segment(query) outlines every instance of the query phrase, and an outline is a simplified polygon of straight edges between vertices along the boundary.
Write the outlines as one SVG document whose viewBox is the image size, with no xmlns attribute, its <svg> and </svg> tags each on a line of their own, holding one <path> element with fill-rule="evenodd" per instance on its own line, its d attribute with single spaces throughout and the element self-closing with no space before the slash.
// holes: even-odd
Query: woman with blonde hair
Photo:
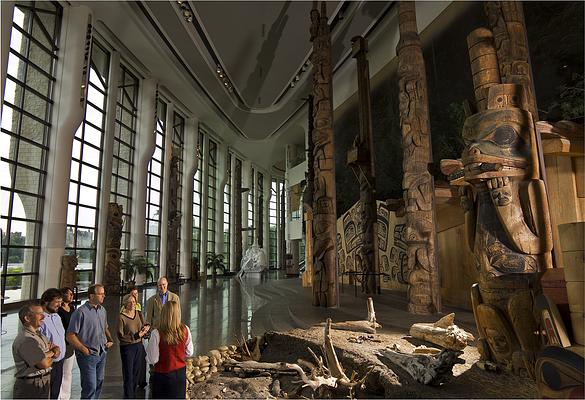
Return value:
<svg viewBox="0 0 585 400">
<path fill-rule="evenodd" d="M 193 354 L 193 347 L 191 333 L 187 326 L 181 323 L 180 309 L 178 302 L 169 300 L 163 306 L 159 323 L 159 327 L 152 332 L 146 352 L 146 359 L 149 364 L 154 365 L 152 377 L 152 398 L 179 398 L 184 399 L 186 395 L 186 364 L 185 359 Z"/>
</svg>

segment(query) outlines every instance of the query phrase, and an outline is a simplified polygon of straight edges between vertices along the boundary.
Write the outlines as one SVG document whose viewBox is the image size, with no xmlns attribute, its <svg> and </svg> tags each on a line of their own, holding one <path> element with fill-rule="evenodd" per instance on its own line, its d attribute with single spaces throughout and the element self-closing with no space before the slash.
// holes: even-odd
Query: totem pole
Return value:
<svg viewBox="0 0 585 400">
<path fill-rule="evenodd" d="M 170 162 L 169 189 L 169 198 L 168 221 L 167 232 L 168 234 L 166 264 L 167 262 L 167 277 L 171 282 L 179 278 L 179 272 L 177 264 L 178 246 L 178 236 L 181 214 L 178 206 L 179 168 L 179 159 L 176 155 L 172 155 Z"/>
<path fill-rule="evenodd" d="M 436 251 L 436 219 L 434 213 L 434 180 L 428 169 L 428 165 L 432 162 L 430 128 L 426 75 L 423 54 L 417 28 L 414 1 L 399 1 L 399 21 L 400 39 L 397 47 L 399 84 L 399 106 L 403 153 L 403 186 L 406 215 L 406 242 L 408 246 L 408 311 L 417 314 L 429 314 L 441 311 L 439 272 Z"/>
<path fill-rule="evenodd" d="M 123 210 L 122 206 L 116 203 L 110 202 L 108 208 L 106 240 L 106 253 L 105 268 L 103 282 L 107 289 L 116 291 L 119 290 L 120 281 L 121 259 L 121 250 L 120 252 L 122 233 L 123 221 Z"/>
<path fill-rule="evenodd" d="M 352 56 L 357 59 L 357 67 L 359 102 L 360 131 L 347 155 L 347 165 L 351 167 L 358 178 L 360 189 L 361 228 L 362 244 L 356 253 L 360 256 L 363 276 L 362 281 L 362 291 L 368 294 L 375 294 L 379 288 L 377 280 L 379 269 L 378 264 L 377 227 L 377 211 L 375 183 L 375 163 L 372 126 L 369 74 L 369 68 L 366 56 L 367 50 L 367 40 L 360 36 L 352 38 Z"/>
<path fill-rule="evenodd" d="M 303 194 L 303 200 L 305 227 L 305 272 L 302 276 L 302 287 L 312 287 L 313 262 L 313 230 L 312 226 L 313 220 L 313 195 L 315 174 L 314 171 L 314 146 L 312 138 L 312 133 L 314 128 L 313 117 L 313 111 L 314 99 L 313 95 L 309 95 L 307 100 L 308 110 L 308 130 L 307 141 L 308 145 L 307 152 L 307 164 L 306 183 L 305 190 Z"/>
<path fill-rule="evenodd" d="M 467 37 L 477 106 L 477 112 L 466 119 L 462 133 L 465 145 L 461 160 L 442 160 L 442 169 L 452 184 L 460 186 L 461 202 L 464 209 L 468 244 L 473 249 L 479 271 L 479 283 L 473 284 L 471 292 L 473 310 L 480 337 L 478 348 L 484 365 L 498 366 L 521 375 L 533 375 L 536 354 L 540 347 L 537 322 L 534 311 L 533 299 L 540 291 L 540 276 L 551 263 L 552 240 L 546 192 L 543 181 L 539 179 L 539 168 L 535 127 L 524 87 L 520 84 L 502 84 L 492 32 L 485 28 L 478 28 Z"/>
<path fill-rule="evenodd" d="M 77 273 L 76 268 L 78 264 L 78 257 L 74 254 L 72 255 L 63 255 L 61 258 L 60 286 L 61 287 L 67 287 L 74 288 L 77 284 Z"/>
<path fill-rule="evenodd" d="M 258 220 L 257 239 L 257 243 L 260 248 L 263 248 L 264 230 L 264 209 L 263 205 L 264 199 L 264 194 L 263 177 L 262 173 L 258 172 L 257 174 L 257 190 L 258 194 L 257 201 L 257 215 Z"/>
<path fill-rule="evenodd" d="M 242 244 L 242 161 L 236 158 L 235 163 L 234 190 L 235 194 L 234 211 L 234 217 L 235 253 L 235 270 L 239 272 L 243 253 Z"/>
<path fill-rule="evenodd" d="M 322 1 L 320 13 L 317 7 L 316 1 L 311 12 L 311 25 L 310 32 L 313 45 L 312 61 L 313 65 L 313 88 L 314 104 L 313 108 L 314 128 L 312 133 L 314 146 L 314 169 L 315 173 L 313 203 L 313 235 L 314 239 L 313 278 L 313 305 L 318 306 L 330 307 L 338 305 L 338 287 L 336 237 L 336 205 L 333 118 L 333 111 L 331 49 L 330 33 L 327 19 L 326 2 Z"/>
<path fill-rule="evenodd" d="M 286 200 L 286 189 L 284 184 L 281 191 L 280 204 L 280 235 L 281 239 L 280 244 L 279 268 L 284 269 L 286 268 L 285 262 L 286 246 Z"/>
</svg>

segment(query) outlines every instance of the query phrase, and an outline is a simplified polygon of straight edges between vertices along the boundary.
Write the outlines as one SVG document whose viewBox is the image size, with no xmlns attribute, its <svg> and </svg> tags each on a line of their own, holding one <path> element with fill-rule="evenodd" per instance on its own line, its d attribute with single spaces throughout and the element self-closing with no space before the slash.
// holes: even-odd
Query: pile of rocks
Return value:
<svg viewBox="0 0 585 400">
<path fill-rule="evenodd" d="M 222 364 L 227 360 L 239 359 L 239 354 L 235 345 L 228 346 L 221 346 L 216 349 L 210 351 L 205 355 L 201 355 L 187 359 L 186 362 L 187 392 L 189 394 L 189 385 L 205 381 L 220 370 Z"/>
</svg>

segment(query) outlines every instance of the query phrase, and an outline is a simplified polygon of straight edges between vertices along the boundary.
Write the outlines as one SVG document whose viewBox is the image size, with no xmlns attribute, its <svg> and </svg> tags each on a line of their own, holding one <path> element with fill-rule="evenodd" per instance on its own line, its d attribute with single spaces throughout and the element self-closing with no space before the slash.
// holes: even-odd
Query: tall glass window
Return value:
<svg viewBox="0 0 585 400">
<path fill-rule="evenodd" d="M 277 231 L 278 227 L 277 202 L 277 199 L 279 195 L 277 181 L 276 179 L 271 179 L 271 195 L 269 203 L 269 263 L 270 267 L 276 268 L 278 263 L 277 260 L 277 241 L 278 235 Z"/>
<path fill-rule="evenodd" d="M 124 218 L 121 242 L 121 250 L 124 257 L 130 250 L 130 235 L 133 175 L 135 144 L 135 140 L 137 128 L 137 115 L 139 79 L 122 63 L 117 97 L 113 153 L 112 178 L 110 201 L 121 204 Z"/>
<path fill-rule="evenodd" d="M 164 165 L 166 123 L 167 105 L 161 98 L 157 102 L 155 135 L 156 135 L 155 149 L 148 166 L 147 181 L 146 214 L 146 244 L 145 255 L 148 261 L 155 266 L 159 266 L 160 253 L 161 219 L 162 185 Z"/>
<path fill-rule="evenodd" d="M 250 186 L 248 194 L 248 247 L 252 246 L 254 243 L 254 224 L 255 208 L 254 199 L 255 175 L 254 168 L 251 168 L 250 181 Z"/>
<path fill-rule="evenodd" d="M 223 197 L 224 203 L 223 212 L 224 216 L 223 223 L 223 231 L 224 253 L 223 251 L 224 259 L 224 265 L 226 266 L 226 270 L 229 270 L 230 262 L 230 232 L 231 200 L 231 165 L 232 155 L 228 151 L 227 170 L 226 172 L 227 176 L 227 180 L 224 189 Z"/>
<path fill-rule="evenodd" d="M 86 289 L 95 281 L 96 246 L 99 212 L 99 201 L 102 173 L 102 155 L 107 103 L 110 53 L 94 38 L 90 60 L 89 79 L 84 119 L 75 134 L 71 158 L 71 166 L 69 192 L 69 199 L 67 213 L 67 229 L 65 254 L 76 254 L 78 259 L 77 274 L 77 286 L 82 290 Z"/>
<path fill-rule="evenodd" d="M 197 170 L 194 176 L 193 211 L 192 253 L 192 259 L 196 257 L 200 266 L 204 264 L 200 258 L 201 238 L 201 198 L 202 184 L 203 150 L 203 143 L 204 137 L 203 133 L 199 132 L 199 138 L 197 148 L 198 163 Z"/>
<path fill-rule="evenodd" d="M 185 118 L 175 111 L 173 114 L 173 135 L 172 139 L 173 147 L 173 155 L 177 157 L 178 161 L 178 169 L 177 176 L 178 180 L 177 195 L 177 209 L 180 214 L 182 206 L 182 186 L 183 156 L 184 142 L 185 122 Z M 180 271 L 180 246 L 177 246 L 177 255 L 176 259 L 177 271 Z M 180 234 L 181 230 L 179 226 L 177 238 L 179 244 L 181 240 Z"/>
<path fill-rule="evenodd" d="M 0 141 L 0 193 L 1 267 L 1 284 L 2 304 L 27 300 L 34 297 L 38 272 L 47 160 L 53 102 L 54 68 L 57 59 L 62 12 L 62 8 L 58 3 L 46 2 L 17 2 L 14 9 L 7 68 L 7 76 L 3 101 Z"/>
<path fill-rule="evenodd" d="M 215 242 L 216 222 L 215 211 L 216 213 L 217 187 L 217 144 L 213 140 L 209 139 L 208 164 L 208 204 L 207 211 L 208 209 L 207 234 L 207 253 L 215 253 Z"/>
</svg>

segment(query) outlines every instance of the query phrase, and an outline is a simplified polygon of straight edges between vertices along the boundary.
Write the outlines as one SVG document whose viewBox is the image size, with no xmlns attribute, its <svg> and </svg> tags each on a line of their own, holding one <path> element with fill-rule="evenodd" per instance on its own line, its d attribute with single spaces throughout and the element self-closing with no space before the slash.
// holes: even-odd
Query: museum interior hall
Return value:
<svg viewBox="0 0 585 400">
<path fill-rule="evenodd" d="M 135 287 L 147 321 L 149 298 L 162 300 L 161 281 L 180 299 L 181 319 L 192 336 L 193 354 L 185 360 L 187 398 L 585 398 L 585 162 L 584 135 L 585 3 L 581 1 L 100 1 L 1 1 L 1 38 L 0 226 L 1 234 L 1 398 L 12 398 L 18 379 L 13 345 L 25 329 L 18 313 L 52 288 L 71 288 L 76 308 L 92 298 L 96 283 L 104 287 L 108 329 L 115 334 L 129 292 Z M 125 382 L 119 337 L 113 334 L 113 346 L 108 350 L 101 398 L 123 398 Z M 73 361 L 70 398 L 82 396 L 78 362 Z M 138 398 L 153 398 L 152 381 L 135 393 Z M 148 378 L 156 366 L 146 366 Z"/>
</svg>

